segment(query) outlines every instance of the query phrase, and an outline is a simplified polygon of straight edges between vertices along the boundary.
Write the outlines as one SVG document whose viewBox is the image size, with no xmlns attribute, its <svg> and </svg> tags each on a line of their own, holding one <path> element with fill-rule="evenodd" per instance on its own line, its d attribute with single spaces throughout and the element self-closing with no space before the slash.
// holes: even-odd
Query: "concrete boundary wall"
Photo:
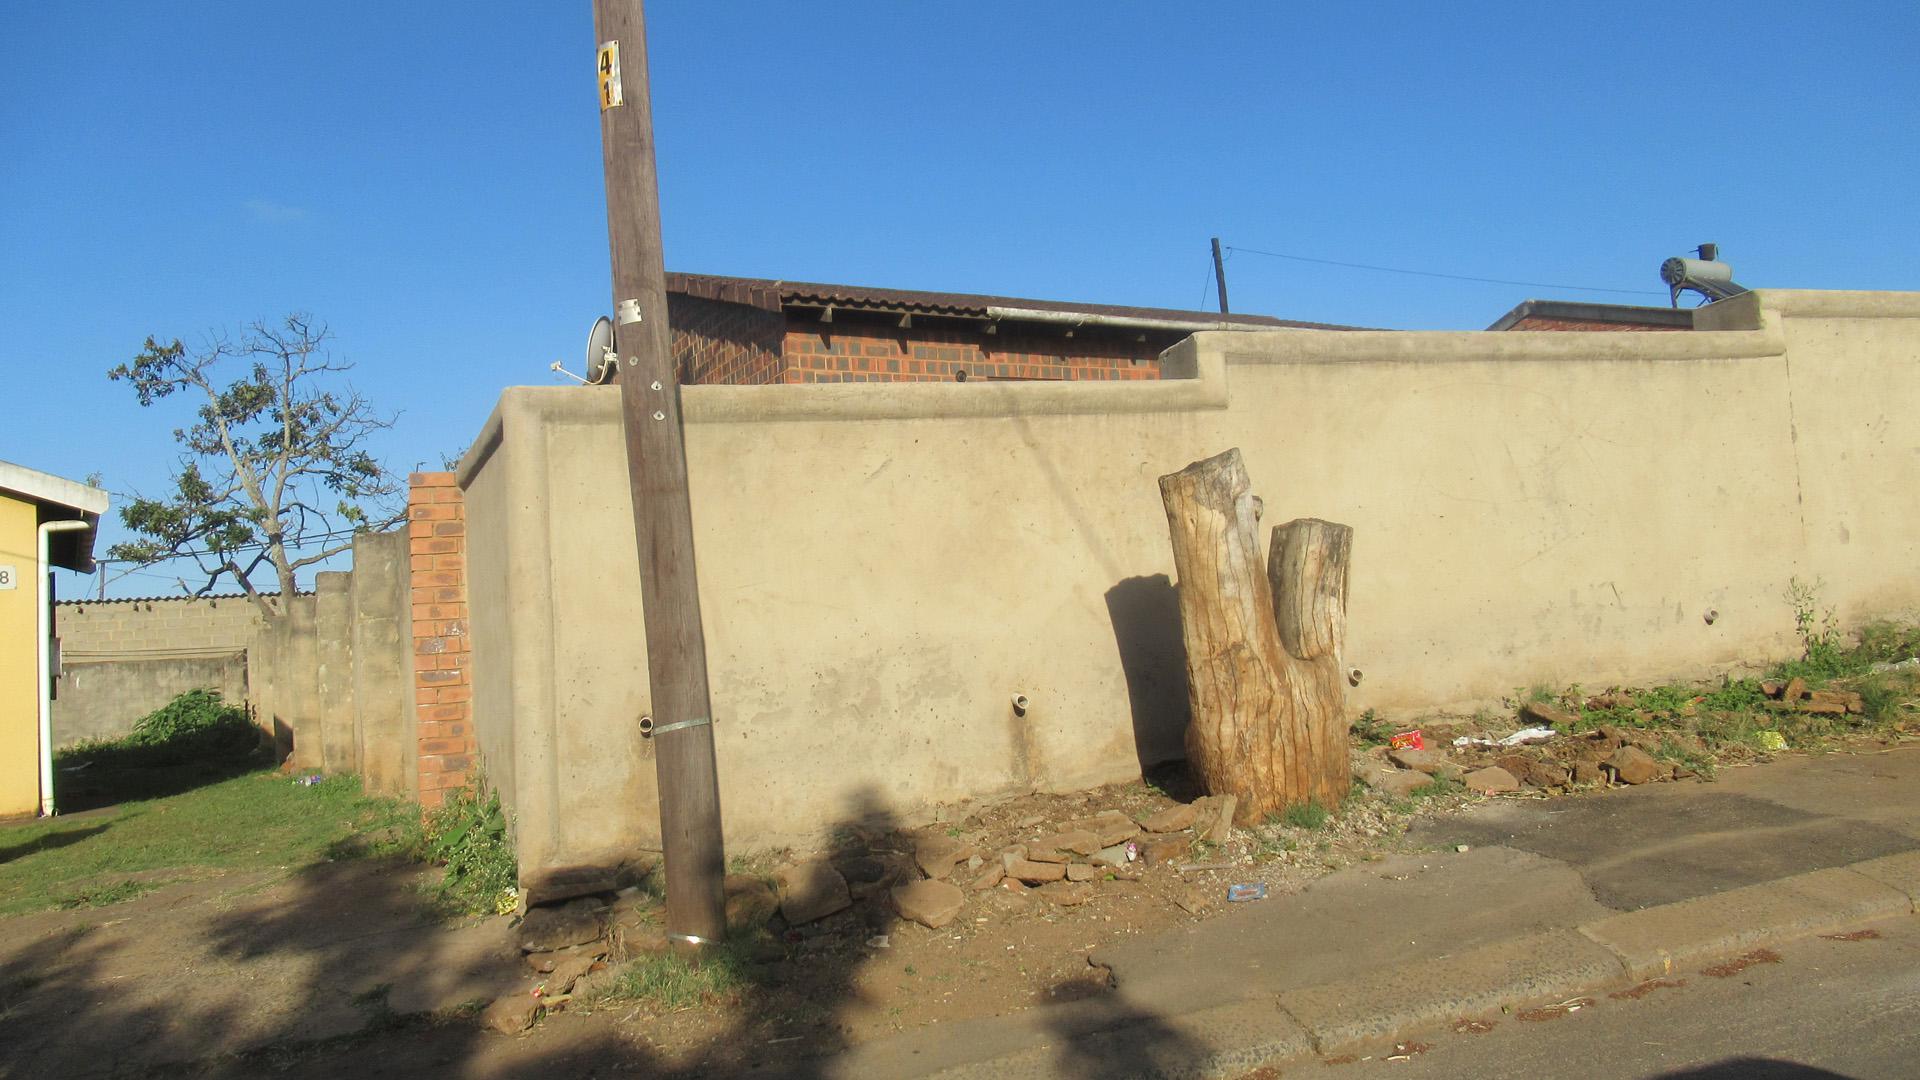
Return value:
<svg viewBox="0 0 1920 1080">
<path fill-rule="evenodd" d="M 57 618 L 67 649 L 54 727 L 61 742 L 123 735 L 137 719 L 187 689 L 218 688 L 227 700 L 247 704 L 294 769 L 361 773 L 370 792 L 411 797 L 416 756 L 412 743 L 412 630 L 408 538 L 404 529 L 385 533 L 359 533 L 353 541 L 354 571 L 318 573 L 315 592 L 272 601 L 285 604 L 285 617 L 268 624 L 247 598 L 74 601 L 59 606 Z"/>
<path fill-rule="evenodd" d="M 1365 673 L 1350 706 L 1395 715 L 1436 708 L 1470 711 L 1531 683 L 1605 685 L 1707 675 L 1793 649 L 1788 580 L 1823 581 L 1822 597 L 1850 621 L 1920 607 L 1914 533 L 1920 441 L 1920 294 L 1759 293 L 1701 311 L 1699 332 L 1664 335 L 1268 331 L 1199 334 L 1166 353 L 1163 383 L 689 387 L 684 393 L 701 595 L 707 628 L 726 835 L 738 847 L 795 842 L 834 822 L 881 812 L 912 821 L 955 799 L 1120 781 L 1180 752 L 1186 697 L 1171 562 L 1156 477 L 1231 446 L 1241 447 L 1269 524 L 1315 515 L 1356 527 L 1346 662 Z M 466 494 L 475 727 L 487 773 L 514 809 L 523 870 L 614 859 L 658 843 L 652 751 L 633 726 L 650 709 L 617 389 L 510 388 L 458 472 Z M 1023 717 L 1008 706 L 1015 692 L 1034 702 Z"/>
</svg>

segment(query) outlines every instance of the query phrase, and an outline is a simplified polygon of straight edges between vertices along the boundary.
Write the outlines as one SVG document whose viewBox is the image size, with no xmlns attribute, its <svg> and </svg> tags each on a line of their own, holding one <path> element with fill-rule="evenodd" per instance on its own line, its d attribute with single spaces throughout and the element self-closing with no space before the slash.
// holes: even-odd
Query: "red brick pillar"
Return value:
<svg viewBox="0 0 1920 1080">
<path fill-rule="evenodd" d="M 411 473 L 408 506 L 419 799 L 426 808 L 441 806 L 447 791 L 466 783 L 476 754 L 471 722 L 471 682 L 465 559 L 466 543 L 463 498 L 452 472 Z"/>
</svg>

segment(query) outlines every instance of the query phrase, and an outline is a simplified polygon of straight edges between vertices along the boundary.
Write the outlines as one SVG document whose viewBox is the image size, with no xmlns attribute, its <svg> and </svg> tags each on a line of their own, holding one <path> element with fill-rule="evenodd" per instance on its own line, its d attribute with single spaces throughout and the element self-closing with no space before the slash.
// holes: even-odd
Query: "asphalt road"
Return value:
<svg viewBox="0 0 1920 1080">
<path fill-rule="evenodd" d="M 1873 923 L 1877 936 L 1853 941 L 1808 939 L 1776 948 L 1777 962 L 1758 962 L 1734 974 L 1717 976 L 1694 970 L 1676 972 L 1670 980 L 1684 985 L 1654 989 L 1635 999 L 1596 994 L 1592 1004 L 1552 1019 L 1523 1020 L 1515 1015 L 1486 1017 L 1493 1030 L 1477 1034 L 1446 1030 L 1417 1037 L 1431 1047 L 1407 1059 L 1387 1060 L 1394 1048 L 1376 1048 L 1370 1057 L 1331 1069 L 1306 1061 L 1288 1066 L 1281 1075 L 1327 1074 L 1330 1080 L 1456 1078 L 1534 1080 L 1545 1077 L 1797 1080 L 1842 1077 L 1852 1080 L 1905 1080 L 1920 1075 L 1920 916 Z"/>
</svg>

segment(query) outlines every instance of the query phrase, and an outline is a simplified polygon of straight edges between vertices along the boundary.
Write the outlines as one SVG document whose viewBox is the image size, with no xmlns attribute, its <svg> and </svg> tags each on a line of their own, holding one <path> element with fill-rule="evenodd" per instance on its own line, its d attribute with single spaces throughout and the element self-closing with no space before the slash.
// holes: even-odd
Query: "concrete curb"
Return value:
<svg viewBox="0 0 1920 1080">
<path fill-rule="evenodd" d="M 1676 966 L 1875 919 L 1913 912 L 1913 900 L 1908 893 L 1850 868 L 1833 868 L 1606 918 L 1581 926 L 1578 931 L 1616 956 L 1631 978 L 1638 980 L 1672 974 Z"/>
<path fill-rule="evenodd" d="M 1059 1075 L 1067 1061 L 1095 1066 L 1100 1076 L 1191 1079 L 1230 1076 L 1267 1064 L 1406 1034 L 1454 1019 L 1673 973 L 1677 967 L 1889 917 L 1920 913 L 1920 852 L 1910 852 L 1802 874 L 1483 946 L 1445 959 L 1423 961 L 1337 981 L 1123 1027 L 1108 1028 L 933 1072 L 941 1080 Z"/>
<path fill-rule="evenodd" d="M 1611 953 L 1572 930 L 1554 930 L 1482 947 L 1441 960 L 1430 960 L 1372 973 L 1353 979 L 1279 994 L 1279 1005 L 1310 1034 L 1319 1053 L 1333 1053 L 1360 1042 L 1392 1036 L 1400 1031 L 1542 998 L 1566 996 L 1593 985 L 1619 979 L 1622 967 Z"/>
</svg>

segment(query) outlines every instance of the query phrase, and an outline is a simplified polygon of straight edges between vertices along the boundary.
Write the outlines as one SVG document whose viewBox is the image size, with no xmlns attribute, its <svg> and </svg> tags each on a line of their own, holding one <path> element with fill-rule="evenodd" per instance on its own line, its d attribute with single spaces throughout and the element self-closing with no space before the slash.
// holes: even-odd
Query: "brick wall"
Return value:
<svg viewBox="0 0 1920 1080">
<path fill-rule="evenodd" d="M 1035 338 L 1005 337 L 958 331 L 889 330 L 879 326 L 850 324 L 839 328 L 829 325 L 788 330 L 785 336 L 785 383 L 957 381 L 963 371 L 968 379 L 1070 380 L 1150 380 L 1159 378 L 1158 348 L 1150 343 L 1056 336 Z"/>
<path fill-rule="evenodd" d="M 471 677 L 465 561 L 466 538 L 462 494 L 451 472 L 412 473 L 408 507 L 415 701 L 420 803 L 430 808 L 441 804 L 447 791 L 465 784 L 472 772 L 476 749 L 471 724 Z"/>
<path fill-rule="evenodd" d="M 783 315 L 746 305 L 721 302 L 678 294 L 669 294 L 668 299 L 674 356 L 683 384 L 755 385 L 782 382 L 781 340 L 786 325 Z"/>
<path fill-rule="evenodd" d="M 55 631 L 61 639 L 63 655 L 70 657 L 111 654 L 228 648 L 236 650 L 247 649 L 264 622 L 255 605 L 243 596 L 90 601 L 86 600 L 61 601 L 55 608 Z"/>
</svg>

